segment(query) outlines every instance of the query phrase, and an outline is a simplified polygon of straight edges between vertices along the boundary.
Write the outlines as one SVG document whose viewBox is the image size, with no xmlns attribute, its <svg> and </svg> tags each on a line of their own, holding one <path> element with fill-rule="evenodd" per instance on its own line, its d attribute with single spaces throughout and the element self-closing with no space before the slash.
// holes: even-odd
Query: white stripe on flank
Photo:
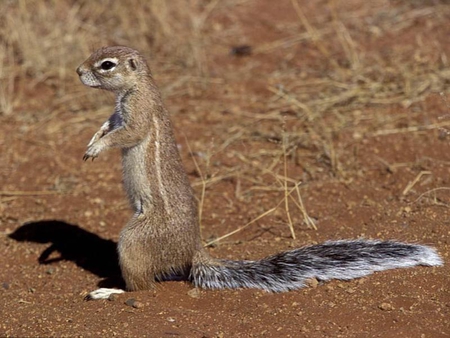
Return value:
<svg viewBox="0 0 450 338">
<path fill-rule="evenodd" d="M 170 207 L 167 194 L 162 181 L 161 169 L 161 165 L 160 142 L 160 131 L 158 122 L 155 116 L 153 114 L 153 121 L 155 129 L 155 153 L 156 169 L 156 173 L 159 189 L 160 194 L 163 200 L 165 209 L 169 214 L 170 211 Z"/>
</svg>

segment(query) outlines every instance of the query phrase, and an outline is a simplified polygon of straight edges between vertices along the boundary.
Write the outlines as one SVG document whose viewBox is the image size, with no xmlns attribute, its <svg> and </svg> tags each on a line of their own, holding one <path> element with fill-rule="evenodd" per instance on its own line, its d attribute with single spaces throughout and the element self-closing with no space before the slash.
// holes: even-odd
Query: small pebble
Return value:
<svg viewBox="0 0 450 338">
<path fill-rule="evenodd" d="M 133 298 L 131 298 L 127 300 L 126 299 L 125 304 L 128 306 L 130 306 L 137 309 L 142 308 L 144 306 L 143 303 L 140 302 Z"/>
<path fill-rule="evenodd" d="M 109 302 L 110 301 L 116 301 L 118 299 L 119 295 L 114 293 L 112 294 L 108 297 Z"/>
<path fill-rule="evenodd" d="M 382 303 L 378 306 L 379 308 L 380 309 L 384 311 L 391 311 L 395 308 L 391 305 L 393 304 L 387 303 Z"/>
<path fill-rule="evenodd" d="M 307 279 L 305 282 L 306 285 L 314 289 L 315 287 L 316 289 L 319 284 L 318 280 L 315 278 L 309 278 L 311 279 Z"/>
<path fill-rule="evenodd" d="M 192 298 L 198 298 L 196 299 L 200 298 L 200 290 L 197 288 L 193 288 L 195 289 L 192 289 L 187 292 L 188 296 L 190 296 Z"/>
</svg>

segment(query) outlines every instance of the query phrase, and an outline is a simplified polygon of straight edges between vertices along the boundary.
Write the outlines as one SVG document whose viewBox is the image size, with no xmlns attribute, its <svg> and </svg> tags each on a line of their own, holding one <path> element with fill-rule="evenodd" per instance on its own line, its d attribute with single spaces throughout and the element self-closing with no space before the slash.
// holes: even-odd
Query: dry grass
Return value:
<svg viewBox="0 0 450 338">
<path fill-rule="evenodd" d="M 74 89 L 66 86 L 73 86 L 74 70 L 94 49 L 104 45 L 131 45 L 146 52 L 160 64 L 169 56 L 171 61 L 176 65 L 189 69 L 197 62 L 193 57 L 192 46 L 196 45 L 193 35 L 193 21 L 196 17 L 195 8 L 191 8 L 188 2 L 181 1 L 175 6 L 168 5 L 166 1 L 159 0 L 147 1 L 133 0 L 125 2 L 115 1 L 55 1 L 20 0 L 16 1 L 1 1 L 0 7 L 0 77 L 2 88 L 0 106 L 2 114 L 11 114 L 23 96 L 15 91 L 16 79 L 31 79 L 34 85 L 43 83 L 57 87 L 59 96 L 73 95 Z M 98 95 L 91 95 L 91 104 L 98 104 Z"/>
<path fill-rule="evenodd" d="M 239 30 L 243 22 L 237 14 L 239 7 L 251 2 L 234 0 L 184 1 L 144 0 L 116 1 L 57 1 L 20 0 L 0 2 L 0 118 L 11 118 L 18 109 L 22 109 L 28 92 L 42 85 L 52 88 L 55 96 L 47 100 L 50 112 L 41 122 L 50 134 L 70 128 L 77 132 L 87 124 L 98 123 L 96 115 L 77 115 L 56 122 L 55 116 L 68 109 L 76 113 L 103 108 L 96 114 L 105 115 L 104 103 L 111 100 L 109 96 L 81 89 L 74 74 L 75 67 L 99 46 L 117 44 L 130 45 L 148 53 L 151 63 L 157 67 L 164 95 L 198 100 L 204 94 L 214 96 L 211 87 L 227 87 L 229 98 L 236 98 L 235 105 L 245 102 L 245 106 L 231 111 L 241 129 L 231 135 L 227 133 L 234 120 L 216 128 L 222 135 L 215 140 L 218 150 L 197 167 L 209 168 L 212 157 L 227 153 L 233 160 L 234 167 L 221 169 L 216 174 L 193 183 L 202 186 L 201 212 L 207 188 L 232 176 L 246 182 L 243 194 L 258 191 L 275 193 L 280 199 L 258 215 L 257 220 L 284 205 L 286 222 L 293 238 L 298 222 L 315 228 L 302 199 L 296 175 L 301 167 L 306 173 L 312 165 L 326 167 L 332 177 L 345 177 L 348 170 L 342 162 L 343 147 L 335 139 L 344 132 L 354 135 L 352 142 L 369 137 L 444 128 L 450 125 L 448 121 L 437 122 L 428 116 L 423 102 L 432 95 L 447 93 L 450 77 L 446 41 L 442 41 L 443 34 L 407 36 L 408 28 L 418 23 L 425 27 L 445 22 L 450 14 L 450 6 L 444 2 L 420 3 L 397 2 L 391 6 L 365 3 L 354 8 L 342 1 L 330 1 L 325 5 L 327 10 L 315 17 L 308 17 L 301 0 L 287 0 L 299 20 L 295 25 L 277 26 L 277 32 L 282 31 L 281 38 L 253 43 L 253 59 L 262 61 L 274 55 L 288 66 L 263 75 L 267 79 L 264 94 L 246 92 L 244 99 L 235 85 L 240 83 L 216 69 L 222 65 L 212 61 L 244 34 Z M 317 62 L 310 65 L 297 65 L 294 58 L 304 50 L 316 52 Z M 398 49 L 383 51 L 383 41 L 394 36 L 409 39 L 408 43 L 399 40 Z M 192 150 L 207 153 L 212 146 L 203 138 L 203 144 Z M 206 115 L 221 119 L 219 103 Z M 395 114 L 374 114 L 379 107 L 391 107 Z M 252 79 L 256 73 L 242 74 L 243 79 Z M 258 148 L 242 149 L 242 143 Z M 421 114 L 410 114 L 416 108 Z M 267 140 L 278 140 L 277 146 Z M 224 28 L 223 22 L 233 22 Z M 211 100 L 221 101 L 220 95 Z M 302 220 L 296 218 L 299 210 Z"/>
<path fill-rule="evenodd" d="M 14 56 L 12 52 L 12 48 L 7 47 L 9 46 L 3 46 L 5 47 L 0 49 L 0 80 L 2 81 L 2 85 L 0 87 L 0 111 L 7 115 L 11 114 L 13 109 L 14 103 L 13 90 L 14 92 L 14 83 L 15 79 L 14 72 L 12 71 L 14 63 Z"/>
</svg>

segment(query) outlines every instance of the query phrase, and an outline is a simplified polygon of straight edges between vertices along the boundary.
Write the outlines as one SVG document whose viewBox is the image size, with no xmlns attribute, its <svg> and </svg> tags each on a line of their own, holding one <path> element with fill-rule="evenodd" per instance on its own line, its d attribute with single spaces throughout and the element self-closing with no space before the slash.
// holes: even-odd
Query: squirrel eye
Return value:
<svg viewBox="0 0 450 338">
<path fill-rule="evenodd" d="M 100 65 L 101 69 L 105 70 L 109 70 L 116 66 L 117 65 L 113 62 L 109 61 L 105 61 Z"/>
</svg>

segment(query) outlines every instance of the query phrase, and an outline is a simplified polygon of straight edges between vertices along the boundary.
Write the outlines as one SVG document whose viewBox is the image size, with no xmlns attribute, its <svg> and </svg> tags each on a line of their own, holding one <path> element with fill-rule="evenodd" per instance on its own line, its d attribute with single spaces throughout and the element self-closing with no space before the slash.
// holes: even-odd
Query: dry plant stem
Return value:
<svg viewBox="0 0 450 338">
<path fill-rule="evenodd" d="M 415 178 L 413 181 L 409 182 L 409 184 L 407 185 L 402 193 L 403 196 L 407 195 L 412 188 L 417 184 L 422 177 L 422 176 L 426 175 L 430 175 L 433 173 L 429 171 L 421 171 Z"/>
<path fill-rule="evenodd" d="M 439 187 L 430 190 L 423 193 L 413 202 L 411 203 L 416 203 L 426 195 L 430 194 L 437 191 L 444 190 L 450 190 L 450 187 Z"/>
<path fill-rule="evenodd" d="M 311 38 L 311 39 L 319 50 L 328 60 L 335 68 L 339 70 L 341 69 L 337 62 L 331 57 L 330 53 L 324 45 L 320 40 L 320 37 L 316 30 L 309 22 L 307 18 L 303 12 L 300 5 L 297 0 L 290 0 L 300 20 L 304 26 Z"/>
<path fill-rule="evenodd" d="M 287 192 L 287 185 L 286 187 L 287 182 L 294 184 L 294 187 L 297 191 L 299 201 L 294 200 L 289 192 L 289 195 L 301 212 L 304 218 L 306 224 L 311 228 L 318 230 L 314 222 L 308 214 L 304 206 L 298 186 L 302 183 L 297 181 L 296 181 L 288 177 L 286 171 L 283 176 L 276 174 L 272 171 L 261 166 L 256 166 L 254 162 L 247 160 L 241 153 L 236 153 L 237 157 L 246 163 L 261 170 L 265 173 L 272 175 L 277 181 L 281 186 L 280 190 L 276 190 L 273 188 L 268 188 L 262 187 L 257 189 L 271 191 L 282 191 Z M 255 190 L 258 188 L 250 188 Z M 286 210 L 289 210 L 288 206 Z M 287 216 L 290 217 L 290 215 Z"/>
<path fill-rule="evenodd" d="M 303 203 L 303 201 L 300 193 L 299 186 L 301 183 L 300 181 L 299 183 L 295 185 L 296 193 L 297 191 L 298 201 L 298 205 L 296 200 L 291 196 L 290 196 L 294 202 L 303 214 L 304 220 L 308 227 L 317 230 L 317 227 L 313 219 L 309 216 Z"/>
<path fill-rule="evenodd" d="M 199 203 L 198 212 L 200 230 L 200 234 L 201 234 L 202 224 L 202 215 L 203 209 L 206 190 L 206 185 L 207 183 L 205 179 L 202 171 L 199 166 L 197 161 L 196 160 L 186 136 L 185 134 L 184 136 L 186 145 L 187 145 L 189 153 L 190 153 L 197 171 L 198 171 L 199 174 L 201 179 L 202 189 L 201 195 Z"/>
<path fill-rule="evenodd" d="M 350 34 L 344 24 L 340 21 L 336 21 L 335 23 L 337 35 L 339 39 L 351 66 L 352 70 L 358 70 L 360 67 L 360 59 L 358 54 L 356 50 L 356 45 L 354 41 L 351 37 Z"/>
<path fill-rule="evenodd" d="M 209 186 L 211 185 L 219 182 L 236 176 L 237 175 L 234 171 L 234 170 L 230 172 L 230 173 L 205 179 L 201 179 L 201 182 L 194 182 L 190 185 L 194 187 L 201 185 Z"/>
<path fill-rule="evenodd" d="M 229 237 L 241 231 L 260 219 L 268 215 L 276 210 L 284 201 L 286 197 L 283 197 L 283 199 L 277 203 L 278 204 L 274 207 L 261 214 L 243 226 L 227 234 L 213 240 L 207 243 L 205 246 L 209 246 L 221 240 Z M 295 187 L 289 191 L 288 196 L 295 190 Z"/>
<path fill-rule="evenodd" d="M 439 94 L 441 98 L 445 104 L 448 109 L 450 110 L 450 104 L 447 99 L 447 97 L 446 97 L 444 92 L 440 92 Z M 444 117 L 439 117 L 442 118 Z"/>
<path fill-rule="evenodd" d="M 288 194 L 288 188 L 287 183 L 288 183 L 287 179 L 284 179 L 284 193 L 285 193 L 284 197 L 286 214 L 287 214 L 289 228 L 291 232 L 292 239 L 296 239 L 296 237 L 290 213 L 289 206 L 289 200 L 288 196 L 291 194 Z M 283 134 L 282 139 L 283 137 L 282 147 L 283 151 L 284 169 L 284 177 L 287 178 L 287 152 L 286 148 L 287 142 L 286 128 L 285 121 L 284 119 L 282 128 L 283 130 Z"/>
<path fill-rule="evenodd" d="M 333 143 L 328 134 L 324 132 L 328 129 L 324 124 L 323 119 L 316 119 L 312 112 L 307 105 L 303 104 L 280 88 L 281 89 L 277 89 L 269 86 L 267 89 L 284 99 L 288 102 L 293 104 L 301 109 L 306 112 L 307 117 L 309 121 L 315 120 L 317 125 L 313 125 L 310 130 L 312 131 L 320 136 L 325 137 L 328 143 L 323 142 L 323 146 L 330 159 L 333 172 L 338 173 L 339 171 L 339 164 L 336 152 L 335 151 Z M 339 102 L 347 100 L 349 97 L 353 97 L 357 94 L 355 89 L 351 89 L 346 91 L 343 96 L 335 98 L 331 100 L 331 106 Z M 314 130 L 318 127 L 322 127 L 322 132 Z M 327 101 L 328 100 L 322 100 L 322 104 Z"/>
<path fill-rule="evenodd" d="M 444 122 L 427 125 L 424 125 L 414 126 L 403 128 L 390 129 L 380 130 L 368 135 L 373 137 L 376 136 L 388 135 L 404 133 L 415 132 L 423 131 L 428 130 L 433 130 L 442 128 L 450 126 L 450 121 L 446 121 Z"/>
<path fill-rule="evenodd" d="M 53 195 L 60 194 L 63 192 L 57 191 L 0 191 L 0 196 L 30 196 L 49 195 Z"/>
<path fill-rule="evenodd" d="M 268 215 L 276 210 L 278 206 L 277 206 L 265 212 L 260 215 L 243 226 L 227 234 L 213 240 L 205 244 L 205 247 L 209 246 L 213 244 L 231 236 L 241 231 L 250 225 L 262 218 Z"/>
<path fill-rule="evenodd" d="M 230 145 L 234 142 L 240 139 L 245 132 L 244 129 L 241 129 L 233 135 L 227 138 L 219 147 L 216 153 L 218 153 L 224 150 Z"/>
<path fill-rule="evenodd" d="M 352 69 L 355 70 L 359 69 L 361 65 L 360 58 L 356 50 L 356 43 L 355 43 L 343 22 L 339 20 L 338 15 L 336 9 L 336 0 L 330 0 L 331 13 L 333 18 L 333 24 L 338 37 L 340 43 L 345 53 L 350 64 Z"/>
<path fill-rule="evenodd" d="M 205 23 L 207 19 L 211 13 L 220 1 L 221 0 L 214 0 L 208 4 L 203 12 L 199 16 L 195 17 L 190 17 L 193 25 L 193 35 L 194 37 L 191 43 L 194 54 L 195 60 L 201 76 L 201 78 L 207 78 L 208 73 L 206 64 L 205 60 L 206 58 L 203 46 L 203 40 L 202 31 Z M 203 82 L 203 86 L 207 87 L 207 81 Z"/>
<path fill-rule="evenodd" d="M 222 0 L 214 0 L 210 2 L 209 2 L 204 10 L 199 17 L 197 21 L 198 25 L 199 28 L 202 29 L 207 19 L 219 3 Z"/>
<path fill-rule="evenodd" d="M 308 106 L 300 102 L 295 98 L 284 90 L 280 88 L 276 88 L 272 86 L 268 86 L 267 89 L 283 99 L 299 108 L 306 113 L 307 117 L 308 117 L 308 121 L 312 121 L 314 120 L 314 116 L 312 112 Z"/>
<path fill-rule="evenodd" d="M 284 38 L 268 43 L 263 44 L 255 48 L 254 51 L 255 54 L 266 53 L 270 53 L 278 50 L 281 48 L 287 48 L 306 40 L 311 40 L 311 36 L 307 31 L 306 33 L 302 33 L 291 37 Z M 324 29 L 316 30 L 317 37 L 321 37 L 331 32 L 331 29 L 326 28 Z"/>
<path fill-rule="evenodd" d="M 296 185 L 297 181 L 291 178 L 274 173 L 272 170 L 266 168 L 261 165 L 258 165 L 244 157 L 241 153 L 235 151 L 234 155 L 235 155 L 243 162 L 255 168 L 257 168 L 266 174 L 269 174 L 275 178 L 281 185 L 282 188 L 283 186 L 282 182 L 285 180 Z M 279 159 L 276 160 L 279 161 Z M 258 164 L 260 164 L 259 161 Z"/>
<path fill-rule="evenodd" d="M 298 186 L 302 183 L 296 181 L 292 179 L 287 176 L 287 152 L 286 148 L 287 142 L 286 138 L 287 134 L 284 132 L 283 139 L 283 147 L 284 169 L 284 176 L 277 175 L 271 170 L 265 168 L 261 166 L 257 167 L 263 171 L 263 172 L 271 175 L 278 181 L 281 186 L 280 191 L 285 192 L 285 196 L 284 200 L 285 204 L 285 208 L 287 215 L 292 236 L 295 240 L 295 233 L 293 227 L 292 221 L 290 216 L 290 212 L 288 202 L 288 196 L 292 200 L 302 213 L 304 220 L 308 227 L 318 230 L 313 220 L 309 216 L 304 206 Z M 287 184 L 289 182 L 294 184 L 294 189 L 296 189 L 298 198 L 298 202 L 291 196 L 291 192 L 287 193 L 288 189 Z M 247 160 L 240 152 L 235 154 L 244 162 L 253 166 L 256 166 L 254 162 Z M 263 187 L 259 190 L 269 190 L 273 191 L 273 188 L 265 188 Z M 276 163 L 280 162 L 278 157 L 278 159 Z"/>
<path fill-rule="evenodd" d="M 0 113 L 7 115 L 12 114 L 16 100 L 13 98 L 15 78 L 14 72 L 8 71 L 14 64 L 14 54 L 12 49 L 7 44 L 3 43 L 0 49 L 0 80 L 2 84 L 0 87 Z M 16 92 L 16 97 L 18 96 Z"/>
</svg>

